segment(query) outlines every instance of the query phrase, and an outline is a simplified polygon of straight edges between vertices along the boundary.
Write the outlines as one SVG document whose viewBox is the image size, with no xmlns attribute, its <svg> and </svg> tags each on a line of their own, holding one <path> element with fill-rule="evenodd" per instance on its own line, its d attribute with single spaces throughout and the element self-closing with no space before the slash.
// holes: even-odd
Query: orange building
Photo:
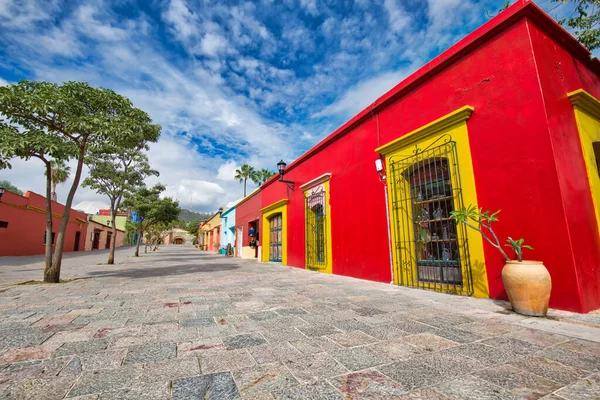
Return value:
<svg viewBox="0 0 600 400">
<path fill-rule="evenodd" d="M 112 227 L 96 221 L 90 220 L 88 223 L 85 245 L 85 251 L 104 249 L 109 249 L 112 237 Z M 118 229 L 116 231 L 116 240 L 115 247 L 119 247 L 123 246 L 125 234 L 125 231 Z"/>
<path fill-rule="evenodd" d="M 29 191 L 23 196 L 6 191 L 0 200 L 0 256 L 19 256 L 44 254 L 45 250 L 46 220 L 46 201 L 45 197 Z M 71 209 L 69 222 L 67 226 L 65 239 L 63 247 L 63 252 L 83 251 L 86 240 L 86 234 L 88 226 L 87 214 Z M 53 231 L 53 247 L 55 247 L 55 236 L 59 229 L 65 206 L 57 202 L 52 201 Z"/>
</svg>

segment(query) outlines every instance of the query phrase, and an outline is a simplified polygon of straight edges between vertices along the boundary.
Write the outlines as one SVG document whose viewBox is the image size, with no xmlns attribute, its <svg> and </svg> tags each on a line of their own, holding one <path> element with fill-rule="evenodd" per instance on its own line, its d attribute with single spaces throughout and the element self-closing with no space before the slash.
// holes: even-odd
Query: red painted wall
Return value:
<svg viewBox="0 0 600 400">
<path fill-rule="evenodd" d="M 22 196 L 6 191 L 0 203 L 0 221 L 8 221 L 8 228 L 0 228 L 0 256 L 18 256 L 44 254 L 45 250 L 44 239 L 46 219 L 45 212 L 45 197 L 29 191 Z M 70 216 L 71 220 L 67 227 L 63 251 L 70 252 L 74 249 L 76 231 L 81 232 L 79 242 L 79 251 L 84 251 L 87 226 L 87 214 L 71 209 Z M 56 239 L 64 209 L 63 205 L 52 201 L 52 212 L 59 215 L 59 217 L 53 217 L 53 230 Z M 41 210 L 26 209 L 30 206 Z"/>
<path fill-rule="evenodd" d="M 555 163 L 555 168 L 558 174 L 560 192 L 565 212 L 566 232 L 571 247 L 563 247 L 556 250 L 561 253 L 562 268 L 557 263 L 556 267 L 562 269 L 568 264 L 570 286 L 579 286 L 579 293 L 576 297 L 580 303 L 580 308 L 587 311 L 600 308 L 600 236 L 595 219 L 595 212 L 585 168 L 573 107 L 566 94 L 581 88 L 600 99 L 600 87 L 599 68 L 591 69 L 589 63 L 582 63 L 548 34 L 532 23 L 530 29 L 533 47 L 542 90 Z M 562 308 L 568 307 L 570 302 L 569 292 L 557 294 L 557 299 L 564 299 L 564 304 L 558 305 Z M 571 290 L 561 285 L 554 288 L 554 296 L 558 290 Z M 555 271 L 561 278 L 568 274 Z"/>
<path fill-rule="evenodd" d="M 235 222 L 236 227 L 243 226 L 243 230 L 242 247 L 249 246 L 249 239 L 248 232 L 249 222 L 253 221 L 257 221 L 258 232 L 260 235 L 260 222 L 261 214 L 259 210 L 262 208 L 262 191 L 258 189 L 254 194 L 250 194 L 246 200 L 246 201 L 236 206 L 236 224 Z M 259 235 L 259 240 L 263 240 L 262 239 Z M 262 244 L 262 241 L 258 242 Z"/>
<path fill-rule="evenodd" d="M 384 282 L 391 280 L 385 210 L 384 189 L 374 169 L 374 149 L 465 105 L 474 106 L 475 112 L 467 123 L 479 204 L 483 209 L 502 210 L 497 228 L 499 236 L 523 237 L 536 251 L 526 253 L 526 258 L 543 260 L 553 279 L 551 306 L 583 312 L 600 307 L 598 289 L 598 232 L 589 228 L 593 217 L 588 186 L 584 185 L 585 172 L 580 161 L 571 161 L 581 156 L 572 108 L 566 96 L 567 92 L 582 87 L 598 96 L 598 74 L 591 72 L 590 61 L 573 61 L 574 56 L 553 41 L 542 38 L 535 25 L 541 21 L 556 27 L 537 7 L 527 1 L 521 0 L 397 86 L 289 166 L 285 178 L 296 183 L 295 192 L 273 179 L 263 185 L 261 208 L 288 197 L 288 265 L 304 268 L 304 202 L 301 185 L 325 173 L 331 173 L 330 196 L 333 254 L 333 273 Z M 486 243 L 484 250 L 491 298 L 506 298 L 500 275 L 504 262 L 498 251 Z M 558 87 L 552 79 L 556 74 L 546 52 L 560 53 L 563 57 L 560 62 L 573 64 L 572 68 L 563 68 L 560 75 L 568 83 Z M 540 60 L 545 60 L 544 70 L 538 74 Z M 561 136 L 562 146 L 557 147 L 557 136 Z M 379 132 L 375 122 L 376 114 L 379 119 Z M 581 231 L 574 235 L 574 227 L 580 227 Z M 592 281 L 583 285 L 581 278 Z"/>
</svg>

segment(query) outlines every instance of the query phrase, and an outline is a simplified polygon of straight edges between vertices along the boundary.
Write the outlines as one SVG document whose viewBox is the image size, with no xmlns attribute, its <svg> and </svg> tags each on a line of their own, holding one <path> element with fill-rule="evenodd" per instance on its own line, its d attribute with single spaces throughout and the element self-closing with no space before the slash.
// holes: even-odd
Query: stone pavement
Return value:
<svg viewBox="0 0 600 400">
<path fill-rule="evenodd" d="M 302 270 L 269 263 L 263 264 L 205 253 L 189 247 L 163 247 L 160 251 L 135 259 L 120 252 L 117 266 L 82 262 L 75 274 L 80 278 L 64 284 L 5 286 L 0 290 L 0 399 L 18 399 L 300 399 L 595 399 L 600 399 L 600 315 L 554 312 L 551 319 L 533 320 L 509 312 L 505 303 L 442 294 Z M 0 260 L 5 277 L 24 277 L 15 261 L 8 266 Z M 27 267 L 41 277 L 41 264 L 27 263 Z"/>
</svg>

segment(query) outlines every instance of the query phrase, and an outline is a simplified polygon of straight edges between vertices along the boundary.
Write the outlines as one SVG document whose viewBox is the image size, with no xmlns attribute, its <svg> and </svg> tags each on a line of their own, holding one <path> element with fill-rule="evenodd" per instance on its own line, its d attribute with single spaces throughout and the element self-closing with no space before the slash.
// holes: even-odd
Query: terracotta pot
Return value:
<svg viewBox="0 0 600 400">
<path fill-rule="evenodd" d="M 512 307 L 515 312 L 529 316 L 545 316 L 547 312 L 551 290 L 551 277 L 543 263 L 538 261 L 532 261 L 524 260 L 523 262 L 513 261 L 508 261 L 502 271 L 502 279 Z"/>
</svg>

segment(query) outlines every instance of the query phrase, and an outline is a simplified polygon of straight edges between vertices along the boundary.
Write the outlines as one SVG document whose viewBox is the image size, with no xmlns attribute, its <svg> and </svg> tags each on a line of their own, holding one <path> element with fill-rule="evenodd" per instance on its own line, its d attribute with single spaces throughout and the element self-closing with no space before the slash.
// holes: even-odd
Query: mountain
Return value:
<svg viewBox="0 0 600 400">
<path fill-rule="evenodd" d="M 179 215 L 179 219 L 186 222 L 199 222 L 209 218 L 214 214 L 204 213 L 199 213 L 184 209 L 181 209 L 181 211 Z"/>
</svg>

